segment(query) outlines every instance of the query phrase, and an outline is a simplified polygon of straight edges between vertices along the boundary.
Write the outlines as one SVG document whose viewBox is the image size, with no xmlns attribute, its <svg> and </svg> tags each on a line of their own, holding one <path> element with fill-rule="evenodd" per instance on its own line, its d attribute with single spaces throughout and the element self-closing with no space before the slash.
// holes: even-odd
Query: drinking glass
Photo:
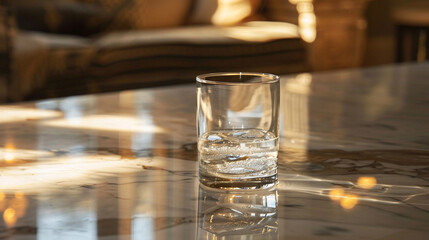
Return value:
<svg viewBox="0 0 429 240">
<path fill-rule="evenodd" d="M 199 167 L 199 178 L 201 183 L 211 188 L 244 189 L 268 188 L 274 186 L 277 181 L 277 160 L 279 144 L 278 132 L 279 98 L 280 91 L 279 86 L 279 77 L 273 74 L 257 73 L 214 73 L 197 76 L 197 124 Z"/>
</svg>

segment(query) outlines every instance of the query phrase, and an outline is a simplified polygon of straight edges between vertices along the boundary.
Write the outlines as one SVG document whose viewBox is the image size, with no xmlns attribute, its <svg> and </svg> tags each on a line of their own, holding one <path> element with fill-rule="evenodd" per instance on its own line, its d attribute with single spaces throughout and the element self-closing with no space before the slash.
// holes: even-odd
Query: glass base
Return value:
<svg viewBox="0 0 429 240">
<path fill-rule="evenodd" d="M 200 175 L 200 183 L 207 187 L 211 188 L 222 189 L 235 189 L 239 190 L 250 189 L 268 189 L 274 187 L 277 183 L 277 174 L 271 176 L 265 177 L 252 178 L 244 179 L 234 179 L 214 177 L 210 176 Z"/>
</svg>

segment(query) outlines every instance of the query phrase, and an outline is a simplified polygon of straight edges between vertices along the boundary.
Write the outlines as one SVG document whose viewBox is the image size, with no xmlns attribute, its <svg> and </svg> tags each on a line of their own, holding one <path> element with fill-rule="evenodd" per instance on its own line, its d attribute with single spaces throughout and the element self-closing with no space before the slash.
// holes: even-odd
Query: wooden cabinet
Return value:
<svg viewBox="0 0 429 240">
<path fill-rule="evenodd" d="M 302 37 L 308 44 L 308 57 L 311 68 L 313 71 L 343 68 L 360 67 L 364 53 L 366 38 L 366 20 L 364 15 L 367 4 L 370 0 L 289 0 L 290 3 L 295 4 L 299 15 L 298 20 Z"/>
</svg>

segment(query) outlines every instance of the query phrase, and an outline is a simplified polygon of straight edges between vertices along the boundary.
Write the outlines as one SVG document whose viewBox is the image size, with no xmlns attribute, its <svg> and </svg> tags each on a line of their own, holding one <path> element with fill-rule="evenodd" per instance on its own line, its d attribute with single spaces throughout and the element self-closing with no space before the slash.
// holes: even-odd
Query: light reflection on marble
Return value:
<svg viewBox="0 0 429 240">
<path fill-rule="evenodd" d="M 197 178 L 195 119 L 195 86 L 191 85 L 65 98 L 4 106 L 0 106 L 0 239 L 235 239 L 314 239 L 426 239 L 429 234 L 429 99 L 429 63 L 412 65 L 286 76 L 282 78 L 281 146 L 279 160 L 279 184 L 271 191 L 255 193 L 232 193 L 200 188 Z"/>
</svg>

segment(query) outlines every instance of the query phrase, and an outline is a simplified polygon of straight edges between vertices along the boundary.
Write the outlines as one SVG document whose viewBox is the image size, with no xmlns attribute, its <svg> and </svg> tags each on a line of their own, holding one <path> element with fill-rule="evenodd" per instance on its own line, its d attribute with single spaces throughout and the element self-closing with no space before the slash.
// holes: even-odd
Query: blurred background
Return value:
<svg viewBox="0 0 429 240">
<path fill-rule="evenodd" d="M 2 0 L 0 10 L 0 102 L 9 102 L 57 97 L 187 83 L 192 83 L 198 74 L 223 71 L 266 72 L 281 74 L 321 71 L 346 68 L 356 68 L 403 62 L 427 61 L 429 54 L 429 1 L 425 0 L 156 0 Z"/>
</svg>

